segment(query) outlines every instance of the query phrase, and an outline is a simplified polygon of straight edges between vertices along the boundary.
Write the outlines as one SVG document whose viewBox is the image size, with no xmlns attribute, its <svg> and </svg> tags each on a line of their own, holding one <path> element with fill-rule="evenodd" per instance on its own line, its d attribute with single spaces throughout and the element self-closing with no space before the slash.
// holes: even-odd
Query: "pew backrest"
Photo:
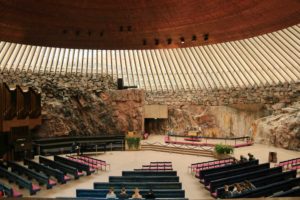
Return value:
<svg viewBox="0 0 300 200">
<path fill-rule="evenodd" d="M 94 173 L 94 170 L 90 168 L 90 166 L 86 164 L 75 161 L 68 158 L 60 157 L 62 156 L 56 156 L 55 154 L 54 159 L 54 161 L 58 161 L 57 162 L 65 164 L 71 166 L 75 168 L 79 171 L 85 171 L 89 176 L 93 171 Z"/>
<path fill-rule="evenodd" d="M 123 176 L 110 176 L 109 178 L 109 182 L 179 182 L 179 177 L 177 176 L 129 176 L 131 177 Z"/>
<path fill-rule="evenodd" d="M 222 167 L 209 169 L 200 171 L 199 174 L 199 178 L 202 179 L 205 177 L 203 176 L 210 174 L 224 171 L 234 169 L 240 168 L 248 166 L 258 165 L 259 163 L 259 161 L 257 160 L 252 160 L 254 161 L 249 161 L 244 163 L 240 163 L 236 164 L 228 165 Z"/>
<path fill-rule="evenodd" d="M 109 182 L 94 182 L 94 189 L 106 189 L 112 187 L 115 189 L 120 189 L 123 187 L 125 187 L 127 189 L 134 189 L 137 187 L 140 189 L 182 189 L 182 183 L 178 182 L 117 182 L 113 183 Z"/>
<path fill-rule="evenodd" d="M 229 177 L 216 180 L 210 182 L 209 188 L 212 194 L 213 193 L 215 192 L 217 188 L 222 187 L 225 185 L 228 185 L 246 180 L 252 179 L 260 177 L 267 176 L 273 174 L 281 173 L 282 171 L 282 167 L 274 167 L 276 168 L 264 169 L 253 172 L 241 174 L 234 176 Z"/>
<path fill-rule="evenodd" d="M 226 171 L 210 174 L 204 176 L 204 184 L 207 185 L 211 182 L 210 181 L 219 179 L 229 177 L 235 175 L 251 172 L 263 169 L 267 169 L 270 168 L 270 163 L 265 163 L 263 164 L 250 166 L 234 169 Z"/>
<path fill-rule="evenodd" d="M 41 156 L 39 156 L 39 162 L 48 166 L 52 168 L 57 169 L 65 173 L 66 174 L 68 173 L 72 175 L 76 179 L 78 179 L 81 175 L 76 168 L 72 167 L 68 165 L 65 165 L 65 164 L 54 161 Z"/>
<path fill-rule="evenodd" d="M 122 176 L 177 176 L 177 172 L 175 171 L 122 171 Z"/>
<path fill-rule="evenodd" d="M 269 196 L 277 192 L 282 191 L 288 190 L 296 186 L 299 186 L 300 184 L 300 176 L 299 178 L 295 178 L 278 182 L 276 182 L 272 184 L 257 188 L 235 196 L 232 198 L 242 198 L 246 197 L 247 198 L 262 197 Z"/>
</svg>

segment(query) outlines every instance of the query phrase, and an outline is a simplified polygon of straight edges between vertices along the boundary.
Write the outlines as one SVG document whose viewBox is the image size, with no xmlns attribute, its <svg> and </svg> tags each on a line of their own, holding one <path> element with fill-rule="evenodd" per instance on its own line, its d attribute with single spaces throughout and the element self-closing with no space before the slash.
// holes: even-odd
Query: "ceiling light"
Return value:
<svg viewBox="0 0 300 200">
<path fill-rule="evenodd" d="M 184 44 L 185 42 L 184 37 L 181 37 L 180 40 L 181 44 Z"/>
<path fill-rule="evenodd" d="M 192 41 L 196 41 L 197 39 L 196 35 L 193 35 L 192 37 Z"/>
</svg>

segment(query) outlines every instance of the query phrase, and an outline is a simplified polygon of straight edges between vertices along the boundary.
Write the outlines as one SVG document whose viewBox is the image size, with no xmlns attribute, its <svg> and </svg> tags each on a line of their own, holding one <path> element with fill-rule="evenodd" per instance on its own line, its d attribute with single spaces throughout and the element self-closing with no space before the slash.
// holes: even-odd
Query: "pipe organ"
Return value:
<svg viewBox="0 0 300 200">
<path fill-rule="evenodd" d="M 0 83 L 0 157 L 4 155 L 9 159 L 13 159 L 17 160 L 21 159 L 25 157 L 30 157 L 31 153 L 31 130 L 40 125 L 41 125 L 41 94 L 36 92 L 31 88 L 23 88 L 17 85 L 17 86 L 12 88 L 5 83 Z"/>
</svg>

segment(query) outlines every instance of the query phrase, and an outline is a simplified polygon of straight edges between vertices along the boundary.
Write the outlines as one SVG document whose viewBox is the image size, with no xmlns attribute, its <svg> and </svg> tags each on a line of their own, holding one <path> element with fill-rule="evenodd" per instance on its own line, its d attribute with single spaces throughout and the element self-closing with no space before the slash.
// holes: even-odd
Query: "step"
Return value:
<svg viewBox="0 0 300 200">
<path fill-rule="evenodd" d="M 213 152 L 208 150 L 202 150 L 192 149 L 176 147 L 161 146 L 161 145 L 160 145 L 145 144 L 141 145 L 141 150 L 148 150 L 164 152 L 175 153 L 187 155 L 205 156 L 206 157 L 214 157 L 213 154 Z"/>
</svg>

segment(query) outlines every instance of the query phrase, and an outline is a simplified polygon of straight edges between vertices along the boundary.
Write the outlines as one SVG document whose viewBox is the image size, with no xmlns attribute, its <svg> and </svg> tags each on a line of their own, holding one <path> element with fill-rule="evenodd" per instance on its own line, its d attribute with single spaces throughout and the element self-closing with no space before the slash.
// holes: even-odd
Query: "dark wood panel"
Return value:
<svg viewBox="0 0 300 200">
<path fill-rule="evenodd" d="M 300 23 L 300 0 L 274 0 L 270 1 L 252 0 L 241 1 L 237 0 L 164 0 L 160 1 L 154 0 L 84 0 L 63 0 L 59 1 L 43 0 L 38 1 L 32 0 L 0 0 L 0 40 L 28 44 L 74 48 L 105 49 L 138 49 L 161 48 L 171 48 L 204 45 L 247 38 L 274 31 Z M 208 40 L 204 41 L 204 35 L 208 33 Z M 197 36 L 196 41 L 192 41 L 193 35 Z M 184 44 L 181 43 L 180 37 L 184 37 Z M 172 44 L 167 44 L 170 37 Z M 155 44 L 155 39 L 158 39 L 158 45 Z M 145 39 L 147 44 L 143 45 Z"/>
</svg>

